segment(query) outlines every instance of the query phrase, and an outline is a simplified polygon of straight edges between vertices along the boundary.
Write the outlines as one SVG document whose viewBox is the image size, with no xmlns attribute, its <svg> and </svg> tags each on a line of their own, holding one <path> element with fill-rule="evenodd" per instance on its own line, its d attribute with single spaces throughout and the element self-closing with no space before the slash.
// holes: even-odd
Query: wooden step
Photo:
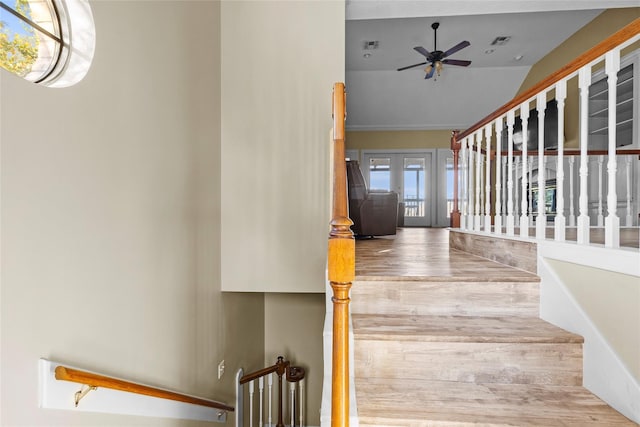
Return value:
<svg viewBox="0 0 640 427">
<path fill-rule="evenodd" d="M 638 425 L 620 414 L 581 386 L 557 386 L 494 384 L 477 384 L 457 382 L 357 377 L 355 386 L 360 427 L 372 426 L 443 427 L 482 426 L 487 427 L 500 426 L 595 427 L 636 426 Z"/>
<path fill-rule="evenodd" d="M 582 337 L 567 332 L 539 319 L 514 317 L 498 318 L 454 316 L 413 316 L 353 314 L 355 368 L 357 377 L 402 378 L 486 383 L 568 385 L 582 385 Z"/>
<path fill-rule="evenodd" d="M 425 278 L 410 280 L 405 279 L 401 280 L 380 280 L 354 281 L 351 292 L 351 313 L 403 314 L 408 315 L 441 315 L 538 317 L 539 309 L 539 278 L 529 278 L 518 281 L 494 281 L 426 280 Z"/>
</svg>

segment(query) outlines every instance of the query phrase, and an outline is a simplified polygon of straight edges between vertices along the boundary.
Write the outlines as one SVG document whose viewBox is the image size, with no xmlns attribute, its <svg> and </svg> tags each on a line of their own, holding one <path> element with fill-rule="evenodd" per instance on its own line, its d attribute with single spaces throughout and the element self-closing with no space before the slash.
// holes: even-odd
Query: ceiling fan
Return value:
<svg viewBox="0 0 640 427">
<path fill-rule="evenodd" d="M 465 60 L 447 59 L 449 56 L 470 45 L 469 41 L 463 41 L 459 43 L 445 52 L 438 50 L 436 46 L 437 40 L 437 30 L 439 27 L 439 23 L 435 22 L 430 26 L 434 31 L 434 49 L 431 53 L 421 46 L 414 47 L 414 50 L 425 56 L 426 60 L 427 61 L 396 69 L 400 71 L 428 64 L 425 70 L 426 74 L 425 79 L 432 78 L 435 71 L 439 77 L 444 64 L 460 66 L 466 67 L 471 64 L 471 61 Z"/>
</svg>

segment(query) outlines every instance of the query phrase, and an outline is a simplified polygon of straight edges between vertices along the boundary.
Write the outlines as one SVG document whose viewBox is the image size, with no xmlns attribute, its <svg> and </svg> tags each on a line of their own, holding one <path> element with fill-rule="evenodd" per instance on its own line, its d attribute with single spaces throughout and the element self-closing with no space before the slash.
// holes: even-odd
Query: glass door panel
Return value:
<svg viewBox="0 0 640 427">
<path fill-rule="evenodd" d="M 380 153 L 365 153 L 363 155 L 364 168 L 363 173 L 369 189 L 375 191 L 393 191 L 399 194 L 399 202 L 404 204 L 404 225 L 409 226 L 431 226 L 431 212 L 432 208 L 430 199 L 432 195 L 430 171 L 431 167 L 431 153 L 425 152 L 403 153 L 388 152 Z"/>
<path fill-rule="evenodd" d="M 425 157 L 415 158 L 406 156 L 403 160 L 404 165 L 403 174 L 403 187 L 402 192 L 405 211 L 405 220 L 410 217 L 425 217 Z"/>
<path fill-rule="evenodd" d="M 383 158 L 376 158 L 369 158 L 369 189 L 374 190 L 392 191 L 391 172 L 391 157 Z"/>
</svg>

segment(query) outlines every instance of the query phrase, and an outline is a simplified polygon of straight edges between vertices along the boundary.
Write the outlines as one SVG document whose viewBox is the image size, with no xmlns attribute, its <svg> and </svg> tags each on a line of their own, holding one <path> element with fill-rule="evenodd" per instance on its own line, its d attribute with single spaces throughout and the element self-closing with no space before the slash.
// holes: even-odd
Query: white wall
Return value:
<svg viewBox="0 0 640 427">
<path fill-rule="evenodd" d="M 222 286 L 224 290 L 243 291 L 324 292 L 329 214 L 329 130 L 331 126 L 331 91 L 334 82 L 344 81 L 344 1 L 230 1 L 222 3 L 222 255 Z"/>
<path fill-rule="evenodd" d="M 42 410 L 37 408 L 37 360 L 44 357 L 112 375 L 233 402 L 232 374 L 240 364 L 247 369 L 261 368 L 264 358 L 264 295 L 221 295 L 220 288 L 220 5 L 215 2 L 183 1 L 93 1 L 97 38 L 95 61 L 85 81 L 68 89 L 46 89 L 0 71 L 2 300 L 2 392 L 0 424 L 4 426 L 145 425 L 161 426 L 196 425 L 180 421 Z M 228 373 L 220 383 L 214 380 L 217 361 L 225 357 Z"/>
</svg>

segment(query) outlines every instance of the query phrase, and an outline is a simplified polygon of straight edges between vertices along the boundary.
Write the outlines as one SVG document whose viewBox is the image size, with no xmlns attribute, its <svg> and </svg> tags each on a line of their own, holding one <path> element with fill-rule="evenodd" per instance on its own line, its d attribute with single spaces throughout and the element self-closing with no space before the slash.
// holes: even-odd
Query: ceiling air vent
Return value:
<svg viewBox="0 0 640 427">
<path fill-rule="evenodd" d="M 494 46 L 499 46 L 504 45 L 510 40 L 511 36 L 498 36 L 492 41 L 491 45 Z"/>
<path fill-rule="evenodd" d="M 379 45 L 379 41 L 375 40 L 377 41 L 365 41 L 364 44 L 364 50 L 372 50 L 377 49 Z"/>
</svg>

